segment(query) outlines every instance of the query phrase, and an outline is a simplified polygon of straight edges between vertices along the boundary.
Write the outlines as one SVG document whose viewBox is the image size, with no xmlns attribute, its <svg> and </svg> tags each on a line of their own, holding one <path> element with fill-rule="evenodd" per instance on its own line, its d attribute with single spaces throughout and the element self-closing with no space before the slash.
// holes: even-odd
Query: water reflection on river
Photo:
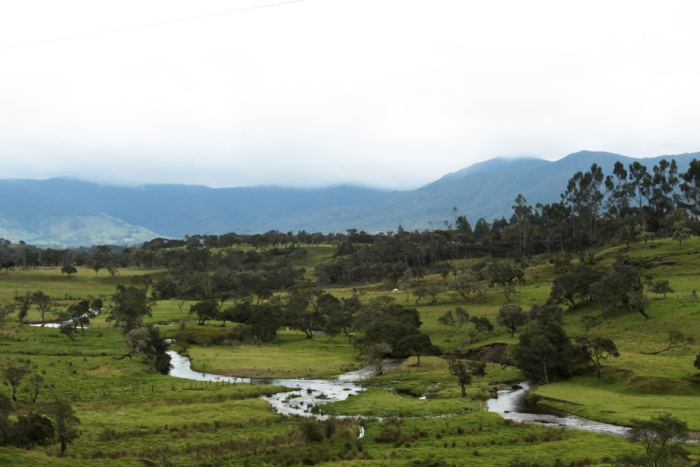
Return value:
<svg viewBox="0 0 700 467">
<path fill-rule="evenodd" d="M 527 393 L 530 387 L 528 383 L 519 383 L 520 389 L 511 389 L 498 391 L 498 397 L 487 400 L 488 410 L 499 414 L 507 419 L 522 422 L 534 423 L 609 434 L 620 436 L 625 436 L 630 428 L 595 421 L 564 413 L 559 413 L 527 403 L 526 399 Z"/>
<path fill-rule="evenodd" d="M 312 416 L 311 407 L 344 400 L 365 390 L 358 382 L 374 375 L 374 370 L 366 368 L 343 374 L 334 379 L 256 379 L 231 377 L 192 371 L 189 358 L 174 351 L 168 351 L 173 367 L 170 372 L 171 376 L 201 381 L 223 381 L 284 386 L 294 390 L 261 397 L 272 405 L 279 414 L 291 415 Z M 620 436 L 626 435 L 628 428 L 590 420 L 568 414 L 544 413 L 543 410 L 529 404 L 525 400 L 529 387 L 528 383 L 520 383 L 521 389 L 513 389 L 498 391 L 498 397 L 487 400 L 488 410 L 499 414 L 503 417 L 510 420 L 583 430 Z M 385 365 L 386 370 L 399 363 Z"/>
</svg>

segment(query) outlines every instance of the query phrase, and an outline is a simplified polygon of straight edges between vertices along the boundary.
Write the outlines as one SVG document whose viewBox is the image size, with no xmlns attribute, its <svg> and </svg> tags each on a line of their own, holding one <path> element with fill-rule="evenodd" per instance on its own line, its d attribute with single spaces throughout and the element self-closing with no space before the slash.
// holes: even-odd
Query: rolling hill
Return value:
<svg viewBox="0 0 700 467">
<path fill-rule="evenodd" d="M 393 191 L 346 185 L 314 189 L 304 189 L 264 186 L 259 187 L 215 188 L 189 185 L 149 185 L 137 187 L 110 186 L 59 178 L 44 180 L 0 180 L 0 236 L 14 241 L 23 240 L 37 244 L 84 245 L 104 243 L 123 244 L 138 243 L 157 236 L 180 238 L 187 234 L 218 234 L 226 232 L 251 233 L 270 230 L 343 231 L 352 227 L 372 232 L 395 230 L 400 223 L 406 229 L 426 229 L 431 221 L 436 225 L 452 218 L 452 208 L 457 207 L 473 224 L 480 216 L 490 220 L 510 215 L 514 198 L 521 192 L 531 204 L 557 201 L 569 178 L 577 171 L 588 170 L 594 162 L 601 166 L 607 175 L 618 160 L 627 165 L 637 159 L 651 169 L 662 158 L 675 158 L 681 170 L 685 170 L 691 160 L 700 157 L 700 153 L 638 159 L 605 152 L 582 151 L 554 161 L 531 158 L 510 159 L 496 158 L 461 169 L 418 189 L 407 191 Z"/>
</svg>

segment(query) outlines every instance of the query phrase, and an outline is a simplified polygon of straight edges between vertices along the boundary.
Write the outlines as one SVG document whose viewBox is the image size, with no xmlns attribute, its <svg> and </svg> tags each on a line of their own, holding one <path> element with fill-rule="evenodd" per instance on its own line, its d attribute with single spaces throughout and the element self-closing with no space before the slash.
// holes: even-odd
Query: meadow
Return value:
<svg viewBox="0 0 700 467">
<path fill-rule="evenodd" d="M 54 329 L 21 324 L 11 315 L 0 330 L 0 362 L 25 366 L 43 375 L 45 382 L 34 405 L 25 384 L 18 393 L 17 410 L 25 414 L 57 398 L 71 402 L 81 420 L 80 437 L 69 446 L 64 459 L 58 459 L 56 445 L 27 451 L 11 448 L 0 448 L 0 465 L 93 465 L 285 465 L 323 463 L 330 465 L 612 465 L 616 455 L 639 452 L 640 447 L 614 436 L 509 422 L 484 409 L 484 401 L 497 386 L 524 380 L 518 369 L 488 364 L 486 377 L 468 387 L 468 398 L 461 398 L 456 379 L 449 374 L 446 361 L 439 357 L 409 358 L 391 371 L 367 381 L 368 390 L 346 400 L 322 406 L 324 414 L 360 416 L 351 428 L 319 441 L 309 440 L 303 419 L 279 415 L 259 396 L 283 390 L 269 385 L 197 383 L 148 371 L 148 365 L 135 358 L 125 358 L 121 330 L 110 327 L 102 314 L 72 341 Z M 619 252 L 651 261 L 653 278 L 667 280 L 676 291 L 665 298 L 650 293 L 649 320 L 620 306 L 603 324 L 586 332 L 581 317 L 599 313 L 594 304 L 584 302 L 564 313 L 564 327 L 570 337 L 597 336 L 614 339 L 621 356 L 603 361 L 602 379 L 592 372 L 532 389 L 533 398 L 540 404 L 601 421 L 625 425 L 633 418 L 647 418 L 666 412 L 686 422 L 693 431 L 700 432 L 700 376 L 692 364 L 700 347 L 695 343 L 653 356 L 641 353 L 664 349 L 668 331 L 678 330 L 691 337 L 700 335 L 700 304 L 690 295 L 700 284 L 700 238 L 692 238 L 679 247 L 674 241 L 660 241 L 592 250 L 597 265 L 610 266 Z M 233 376 L 299 378 L 330 377 L 360 368 L 365 365 L 345 336 L 318 335 L 308 340 L 302 332 L 282 330 L 274 341 L 259 345 L 174 345 L 191 358 L 194 370 Z M 119 284 L 130 285 L 136 276 L 162 274 L 164 270 L 124 268 L 114 277 L 82 267 L 71 278 L 61 274 L 59 267 L 0 272 L 0 302 L 31 291 L 43 290 L 64 307 L 87 296 L 109 298 Z M 326 289 L 338 298 L 358 294 L 363 302 L 386 295 L 400 304 L 417 308 L 423 323 L 422 329 L 438 347 L 455 350 L 459 345 L 455 331 L 437 321 L 445 312 L 462 306 L 472 316 L 487 316 L 493 323 L 499 308 L 508 302 L 498 289 L 487 289 L 485 296 L 464 300 L 454 294 L 444 293 L 434 305 L 388 290 L 378 283 Z M 222 332 L 220 321 L 198 326 L 188 311 L 193 301 L 159 300 L 147 322 L 159 324 L 162 334 L 173 338 L 183 330 L 204 336 Z M 534 257 L 511 301 L 528 310 L 531 304 L 546 302 L 556 273 L 544 257 Z M 294 263 L 310 272 L 316 264 L 330 260 L 334 250 L 328 246 L 306 247 L 309 254 Z M 519 335 L 499 327 L 467 348 L 496 343 L 517 344 Z M 700 460 L 700 446 L 689 445 L 694 461 Z M 361 423 L 367 431 L 360 441 L 353 433 Z M 39 315 L 32 309 L 26 322 L 39 323 Z M 449 280 L 436 275 L 425 277 L 425 282 Z M 6 383 L 0 390 L 8 396 L 12 390 Z M 454 265 L 467 265 L 477 260 L 461 260 Z"/>
</svg>

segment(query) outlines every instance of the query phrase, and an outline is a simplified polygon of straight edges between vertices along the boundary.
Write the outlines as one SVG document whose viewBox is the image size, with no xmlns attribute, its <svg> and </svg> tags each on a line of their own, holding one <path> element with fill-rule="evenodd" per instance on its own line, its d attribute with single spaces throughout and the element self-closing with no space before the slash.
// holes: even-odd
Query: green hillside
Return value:
<svg viewBox="0 0 700 467">
<path fill-rule="evenodd" d="M 30 388 L 26 381 L 20 388 L 15 414 L 29 413 L 58 397 L 70 401 L 81 421 L 79 437 L 69 445 L 64 462 L 76 465 L 111 462 L 117 465 L 297 465 L 319 463 L 331 465 L 613 465 L 618 455 L 642 453 L 641 447 L 614 436 L 504 421 L 498 414 L 484 412 L 483 400 L 500 384 L 525 380 L 521 372 L 488 363 L 484 380 L 471 382 L 464 399 L 445 359 L 439 356 L 422 356 L 420 367 L 413 356 L 391 371 L 369 381 L 369 389 L 343 401 L 322 406 L 324 413 L 367 417 L 361 422 L 335 422 L 334 429 L 316 439 L 305 419 L 276 415 L 259 395 L 278 391 L 272 386 L 207 384 L 195 386 L 181 379 L 150 372 L 140 358 L 125 359 L 121 329 L 109 327 L 104 314 L 92 319 L 89 328 L 77 334 L 73 342 L 54 329 L 20 325 L 15 314 L 6 317 L 0 337 L 0 362 L 27 366 L 45 378 L 36 403 L 30 402 Z M 610 268 L 620 254 L 649 261 L 652 280 L 667 280 L 675 291 L 666 297 L 649 292 L 648 319 L 619 304 L 598 327 L 585 331 L 581 317 L 600 314 L 595 303 L 584 300 L 563 314 L 564 329 L 570 337 L 607 337 L 614 341 L 621 355 L 604 361 L 600 380 L 592 367 L 578 369 L 573 377 L 536 387 L 532 392 L 539 404 L 598 420 L 627 426 L 633 418 L 646 419 L 667 412 L 687 423 L 692 432 L 700 432 L 700 371 L 692 365 L 700 347 L 692 342 L 654 356 L 641 353 L 665 349 L 669 331 L 675 330 L 692 337 L 700 332 L 700 305 L 692 295 L 700 277 L 700 239 L 696 237 L 679 244 L 666 240 L 589 250 L 597 267 Z M 147 322 L 164 324 L 160 329 L 167 336 L 182 336 L 184 326 L 189 344 L 176 344 L 193 359 L 193 369 L 226 375 L 268 377 L 326 377 L 359 368 L 365 365 L 343 335 L 306 337 L 303 332 L 284 330 L 263 345 L 216 345 L 216 336 L 238 326 L 213 320 L 202 326 L 186 311 L 195 300 L 170 300 L 159 300 Z M 548 299 L 553 281 L 561 275 L 543 254 L 528 259 L 524 279 L 508 302 L 498 287 L 486 288 L 484 297 L 472 295 L 466 301 L 453 292 L 441 294 L 433 305 L 416 298 L 417 288 L 454 281 L 433 273 L 411 283 L 409 298 L 378 283 L 326 288 L 336 298 L 359 296 L 363 304 L 385 296 L 419 311 L 423 331 L 443 353 L 459 349 L 459 334 L 438 319 L 459 305 L 472 316 L 484 316 L 494 322 L 500 307 L 511 302 L 527 309 Z M 5 305 L 28 290 L 42 290 L 59 300 L 60 309 L 90 295 L 103 296 L 107 302 L 118 285 L 130 286 L 139 275 L 162 279 L 166 269 L 122 268 L 115 277 L 83 267 L 69 278 L 53 267 L 0 272 L 0 298 Z M 58 465 L 57 445 L 25 451 L 14 448 L 0 449 L 0 458 L 9 464 Z M 495 343 L 507 343 L 509 358 L 527 326 L 518 330 L 512 338 L 506 328 L 499 326 L 463 350 Z M 312 271 L 318 264 L 331 264 L 334 247 L 322 245 L 304 247 L 308 254 L 292 263 Z M 453 267 L 472 267 L 488 257 L 450 261 Z M 700 447 L 687 445 L 694 463 L 700 460 Z M 359 423 L 367 430 L 361 441 L 356 441 Z M 39 315 L 33 308 L 26 319 L 37 323 Z M 381 421 L 375 418 L 394 414 L 403 418 Z M 3 386 L 2 393 L 11 395 L 11 386 Z M 430 417 L 454 413 L 448 419 Z"/>
</svg>

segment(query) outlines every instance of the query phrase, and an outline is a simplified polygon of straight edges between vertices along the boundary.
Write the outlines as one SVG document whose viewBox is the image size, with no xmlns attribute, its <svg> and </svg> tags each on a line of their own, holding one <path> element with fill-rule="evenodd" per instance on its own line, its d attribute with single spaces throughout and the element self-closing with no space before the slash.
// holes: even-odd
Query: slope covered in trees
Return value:
<svg viewBox="0 0 700 467">
<path fill-rule="evenodd" d="M 472 223 L 482 217 L 488 220 L 510 216 L 513 199 L 520 193 L 534 205 L 556 202 L 568 179 L 577 171 L 587 171 L 594 162 L 607 174 L 612 173 L 615 161 L 621 161 L 626 167 L 637 159 L 607 153 L 583 151 L 553 162 L 536 159 L 493 159 L 458 171 L 416 190 L 397 192 L 348 186 L 313 189 L 297 189 L 273 187 L 250 187 L 215 189 L 199 186 L 171 185 L 155 185 L 140 187 L 105 186 L 72 180 L 54 179 L 41 181 L 23 180 L 0 180 L 0 237 L 36 243 L 53 243 L 69 245 L 86 245 L 103 243 L 130 244 L 147 239 L 150 231 L 176 239 L 188 234 L 219 234 L 232 231 L 248 234 L 271 230 L 298 231 L 343 232 L 351 228 L 375 233 L 394 229 L 400 224 L 407 230 L 426 229 L 431 221 L 436 227 L 452 219 L 452 208 L 457 207 Z M 697 153 L 665 157 L 670 162 L 673 158 L 682 172 Z M 650 172 L 662 157 L 637 160 Z M 72 219 L 79 223 L 71 228 Z"/>
</svg>

